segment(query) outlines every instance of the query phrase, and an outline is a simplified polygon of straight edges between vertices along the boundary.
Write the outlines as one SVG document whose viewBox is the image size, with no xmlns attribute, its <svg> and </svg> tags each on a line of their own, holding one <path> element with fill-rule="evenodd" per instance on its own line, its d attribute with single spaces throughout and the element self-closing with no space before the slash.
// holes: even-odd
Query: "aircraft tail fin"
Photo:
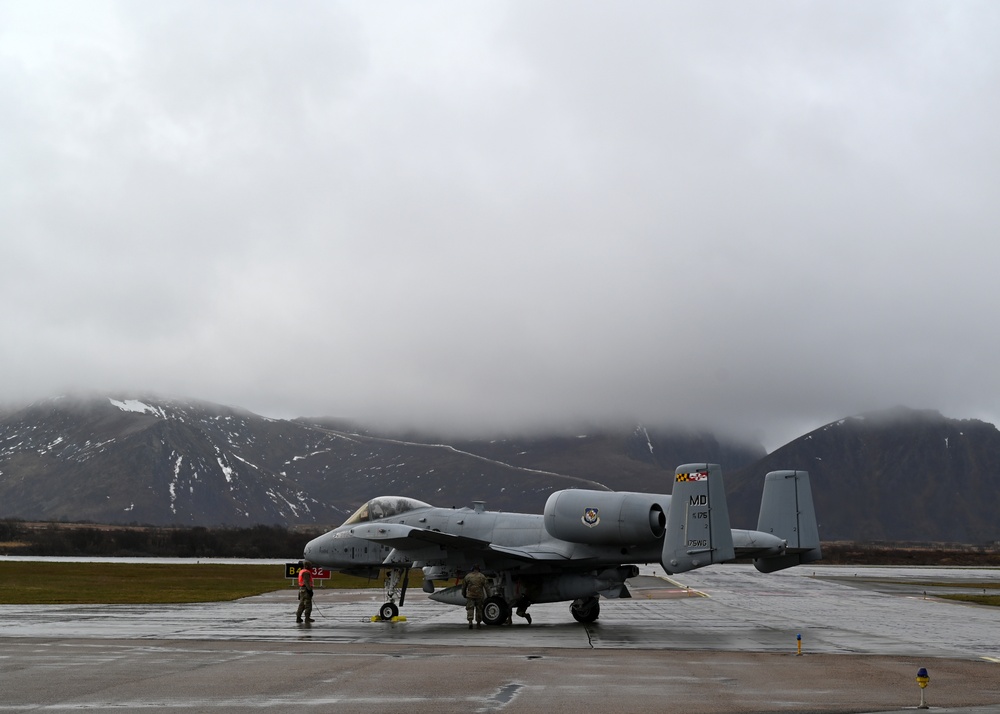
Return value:
<svg viewBox="0 0 1000 714">
<path fill-rule="evenodd" d="M 819 560 L 822 555 L 808 471 L 776 471 L 766 474 L 757 530 L 777 536 L 786 541 L 785 554 L 755 559 L 754 564 L 759 571 L 767 573 Z"/>
<path fill-rule="evenodd" d="M 686 464 L 676 468 L 661 560 L 661 564 L 668 573 L 673 574 L 716 563 L 732 560 L 735 556 L 721 467 L 716 464 Z"/>
</svg>

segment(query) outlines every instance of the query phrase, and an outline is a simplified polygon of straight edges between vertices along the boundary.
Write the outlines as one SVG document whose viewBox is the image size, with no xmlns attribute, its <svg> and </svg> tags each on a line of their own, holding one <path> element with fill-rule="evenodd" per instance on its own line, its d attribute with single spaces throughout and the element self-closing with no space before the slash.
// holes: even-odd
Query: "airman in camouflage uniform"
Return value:
<svg viewBox="0 0 1000 714">
<path fill-rule="evenodd" d="M 471 570 L 464 578 L 462 584 L 462 594 L 466 599 L 466 607 L 469 629 L 473 629 L 473 615 L 475 618 L 477 627 L 481 627 L 483 619 L 483 609 L 485 600 L 488 595 L 488 588 L 489 582 L 486 576 L 481 573 L 478 565 L 473 565 Z"/>
<path fill-rule="evenodd" d="M 527 610 L 531 603 L 530 599 L 526 595 L 522 595 L 515 603 L 517 615 L 525 619 L 529 625 L 532 623 L 532 617 L 527 611 Z M 508 624 L 510 624 L 510 617 L 508 620 Z"/>
</svg>

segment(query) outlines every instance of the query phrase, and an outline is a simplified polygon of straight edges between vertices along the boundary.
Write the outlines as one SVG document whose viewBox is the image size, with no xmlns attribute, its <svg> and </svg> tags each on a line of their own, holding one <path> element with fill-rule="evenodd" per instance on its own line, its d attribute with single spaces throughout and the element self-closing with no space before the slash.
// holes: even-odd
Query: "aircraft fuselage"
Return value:
<svg viewBox="0 0 1000 714">
<path fill-rule="evenodd" d="M 306 559 L 320 566 L 340 570 L 397 566 L 421 567 L 450 565 L 454 570 L 463 571 L 476 562 L 487 569 L 515 568 L 522 571 L 538 573 L 556 569 L 563 573 L 572 562 L 584 570 L 626 563 L 647 563 L 659 561 L 661 546 L 659 542 L 628 547 L 587 545 L 555 539 L 545 531 L 542 515 L 488 511 L 471 508 L 448 508 L 426 507 L 372 522 L 371 527 L 387 524 L 405 525 L 489 544 L 494 547 L 449 549 L 443 544 L 429 544 L 419 552 L 397 562 L 385 563 L 395 548 L 388 542 L 384 544 L 353 535 L 354 525 L 343 525 L 307 543 L 304 553 Z M 521 549 L 537 553 L 539 557 L 531 560 L 504 554 L 502 548 Z"/>
</svg>

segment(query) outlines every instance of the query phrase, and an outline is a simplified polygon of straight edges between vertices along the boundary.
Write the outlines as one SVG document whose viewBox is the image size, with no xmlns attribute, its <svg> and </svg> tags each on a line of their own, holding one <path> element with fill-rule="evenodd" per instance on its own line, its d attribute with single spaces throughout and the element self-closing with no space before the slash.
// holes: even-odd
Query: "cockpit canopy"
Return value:
<svg viewBox="0 0 1000 714">
<path fill-rule="evenodd" d="M 389 496 L 375 497 L 363 505 L 346 520 L 343 525 L 352 525 L 385 518 L 421 508 L 430 508 L 430 505 L 419 500 L 407 497 Z"/>
</svg>

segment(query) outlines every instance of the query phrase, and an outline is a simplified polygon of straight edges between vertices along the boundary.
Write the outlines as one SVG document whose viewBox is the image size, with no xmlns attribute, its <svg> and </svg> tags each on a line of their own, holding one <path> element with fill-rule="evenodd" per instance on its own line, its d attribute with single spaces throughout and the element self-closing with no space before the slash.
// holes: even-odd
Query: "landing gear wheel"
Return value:
<svg viewBox="0 0 1000 714">
<path fill-rule="evenodd" d="M 593 623 L 598 619 L 600 612 L 599 598 L 595 596 L 585 598 L 581 598 L 576 600 L 571 604 L 570 609 L 572 616 L 579 622 L 585 624 Z"/>
<path fill-rule="evenodd" d="M 386 602 L 380 607 L 379 616 L 382 620 L 390 620 L 398 615 L 398 606 L 393 602 Z"/>
<path fill-rule="evenodd" d="M 501 596 L 491 596 L 485 600 L 483 610 L 484 621 L 489 625 L 501 625 L 505 624 L 510 616 L 511 611 L 510 607 Z"/>
</svg>

